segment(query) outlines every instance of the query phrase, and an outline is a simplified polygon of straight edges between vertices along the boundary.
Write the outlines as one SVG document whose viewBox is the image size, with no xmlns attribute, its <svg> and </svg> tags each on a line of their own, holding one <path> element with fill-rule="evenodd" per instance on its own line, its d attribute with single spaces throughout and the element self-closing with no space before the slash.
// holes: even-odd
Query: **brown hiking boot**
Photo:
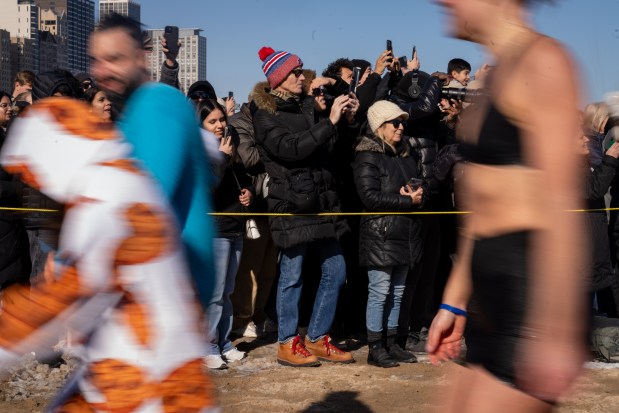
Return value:
<svg viewBox="0 0 619 413">
<path fill-rule="evenodd" d="M 345 363 L 343 364 L 351 363 L 355 361 L 350 352 L 346 352 L 339 349 L 331 343 L 331 339 L 328 334 L 323 337 L 314 343 L 306 336 L 305 341 L 305 345 L 308 350 L 321 361 L 324 361 L 336 363 Z"/>
<path fill-rule="evenodd" d="M 278 363 L 286 366 L 295 367 L 308 367 L 319 366 L 320 364 L 316 356 L 312 355 L 305 347 L 305 346 L 298 335 L 291 340 L 283 344 L 279 344 L 277 359 Z"/>
</svg>

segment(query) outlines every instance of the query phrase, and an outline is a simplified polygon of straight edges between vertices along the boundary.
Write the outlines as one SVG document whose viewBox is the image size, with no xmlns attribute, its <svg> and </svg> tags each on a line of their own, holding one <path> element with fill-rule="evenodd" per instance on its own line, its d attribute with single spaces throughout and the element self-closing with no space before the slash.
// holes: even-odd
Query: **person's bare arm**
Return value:
<svg viewBox="0 0 619 413">
<path fill-rule="evenodd" d="M 523 143 L 525 163 L 541 171 L 538 210 L 543 227 L 534 233 L 529 251 L 531 256 L 528 304 L 525 321 L 525 333 L 528 337 L 520 350 L 516 367 L 518 384 L 528 392 L 542 399 L 554 400 L 568 388 L 579 373 L 584 357 L 585 318 L 587 313 L 585 299 L 587 290 L 582 272 L 586 247 L 582 241 L 586 238 L 582 214 L 565 212 L 581 208 L 581 181 L 583 177 L 577 152 L 579 94 L 573 69 L 574 64 L 560 45 L 551 39 L 541 39 L 529 52 L 522 63 L 524 70 L 519 70 L 512 82 L 520 89 L 518 104 L 519 120 L 525 130 Z"/>
<path fill-rule="evenodd" d="M 474 239 L 471 228 L 473 224 L 474 215 L 460 215 L 461 223 L 457 252 L 457 256 L 443 293 L 442 303 L 461 309 L 466 311 L 472 291 L 471 269 L 471 261 L 474 244 Z M 433 364 L 455 358 L 460 354 L 460 343 L 466 323 L 466 318 L 442 309 L 437 312 L 430 328 L 426 350 Z M 467 197 L 467 183 L 464 179 L 455 190 L 460 204 L 466 211 L 469 204 Z M 466 166 L 457 166 L 461 168 Z"/>
</svg>

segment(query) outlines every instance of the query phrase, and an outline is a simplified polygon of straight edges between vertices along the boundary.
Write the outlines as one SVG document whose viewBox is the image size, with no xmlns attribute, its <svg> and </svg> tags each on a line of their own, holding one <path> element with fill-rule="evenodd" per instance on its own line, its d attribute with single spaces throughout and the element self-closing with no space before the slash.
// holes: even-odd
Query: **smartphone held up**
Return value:
<svg viewBox="0 0 619 413">
<path fill-rule="evenodd" d="M 179 41 L 179 28 L 176 26 L 166 26 L 164 30 L 164 36 L 166 43 L 166 47 L 169 53 L 176 54 L 178 53 L 179 47 L 178 43 Z"/>
</svg>

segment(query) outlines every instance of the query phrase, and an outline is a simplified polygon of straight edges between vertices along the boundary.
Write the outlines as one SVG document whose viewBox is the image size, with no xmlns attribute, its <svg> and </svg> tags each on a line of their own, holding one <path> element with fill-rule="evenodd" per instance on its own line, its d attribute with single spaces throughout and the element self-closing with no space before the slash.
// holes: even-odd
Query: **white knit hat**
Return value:
<svg viewBox="0 0 619 413">
<path fill-rule="evenodd" d="M 409 114 L 403 111 L 395 104 L 385 100 L 381 100 L 374 103 L 368 110 L 367 117 L 370 128 L 373 133 L 384 123 L 391 120 L 402 117 L 407 121 L 409 117 Z"/>
</svg>

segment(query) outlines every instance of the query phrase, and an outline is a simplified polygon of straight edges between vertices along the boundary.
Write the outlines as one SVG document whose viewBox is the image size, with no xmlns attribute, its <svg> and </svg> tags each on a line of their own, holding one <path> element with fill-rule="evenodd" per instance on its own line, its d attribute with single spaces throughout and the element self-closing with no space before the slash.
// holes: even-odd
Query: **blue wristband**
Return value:
<svg viewBox="0 0 619 413">
<path fill-rule="evenodd" d="M 440 304 L 438 309 L 443 309 L 453 313 L 453 314 L 462 316 L 467 317 L 468 317 L 468 312 L 464 310 L 454 307 L 451 306 L 447 304 Z"/>
</svg>

